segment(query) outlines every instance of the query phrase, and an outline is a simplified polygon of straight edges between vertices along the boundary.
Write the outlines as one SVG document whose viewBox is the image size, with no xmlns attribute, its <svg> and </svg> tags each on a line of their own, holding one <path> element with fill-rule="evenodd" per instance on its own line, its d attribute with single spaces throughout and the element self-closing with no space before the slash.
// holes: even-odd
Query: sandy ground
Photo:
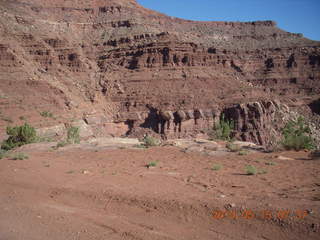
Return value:
<svg viewBox="0 0 320 240">
<path fill-rule="evenodd" d="M 320 160 L 310 160 L 307 152 L 261 153 L 253 153 L 241 156 L 236 153 L 218 156 L 208 156 L 198 153 L 186 153 L 175 147 L 157 147 L 148 149 L 76 149 L 70 148 L 54 150 L 28 152 L 29 159 L 19 160 L 0 159 L 0 240 L 38 240 L 136 239 L 147 240 L 156 239 L 228 239 L 268 239 L 319 239 L 320 223 Z M 265 173 L 251 176 L 245 175 L 245 165 L 253 165 Z M 223 167 L 217 171 L 211 170 L 214 164 L 219 164 Z M 158 162 L 155 167 L 145 167 L 149 162 Z M 289 159 L 278 159 L 279 154 Z M 284 210 L 289 211 L 287 216 Z"/>
</svg>

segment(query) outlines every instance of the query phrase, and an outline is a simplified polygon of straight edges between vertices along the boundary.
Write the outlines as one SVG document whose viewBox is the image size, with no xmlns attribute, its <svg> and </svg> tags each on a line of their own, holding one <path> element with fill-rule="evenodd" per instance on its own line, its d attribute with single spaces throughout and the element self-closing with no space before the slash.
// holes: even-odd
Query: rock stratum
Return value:
<svg viewBox="0 0 320 240">
<path fill-rule="evenodd" d="M 315 130 L 319 127 L 320 71 L 320 42 L 307 39 L 301 35 L 280 30 L 273 21 L 242 22 L 197 22 L 170 17 L 142 7 L 134 0 L 47 1 L 43 0 L 3 0 L 0 4 L 0 104 L 2 129 L 10 123 L 22 122 L 26 119 L 37 127 L 50 130 L 54 134 L 57 126 L 75 122 L 85 130 L 83 136 L 124 135 L 141 136 L 146 133 L 157 134 L 171 138 L 194 136 L 205 132 L 223 114 L 237 122 L 235 137 L 268 146 L 278 136 L 280 127 L 295 111 L 307 117 L 314 125 Z M 43 119 L 39 113 L 45 111 L 52 112 L 55 117 Z"/>
</svg>

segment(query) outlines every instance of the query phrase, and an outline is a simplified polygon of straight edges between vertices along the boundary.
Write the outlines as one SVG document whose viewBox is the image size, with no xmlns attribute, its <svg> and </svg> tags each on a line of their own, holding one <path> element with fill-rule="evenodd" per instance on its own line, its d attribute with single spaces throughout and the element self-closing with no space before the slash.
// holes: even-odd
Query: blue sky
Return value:
<svg viewBox="0 0 320 240">
<path fill-rule="evenodd" d="M 272 20 L 276 21 L 279 27 L 284 30 L 295 33 L 301 33 L 306 37 L 315 40 L 320 40 L 320 0 L 136 0 L 143 6 L 166 14 L 170 16 L 193 20 L 226 21 L 244 21 L 267 20 Z"/>
</svg>

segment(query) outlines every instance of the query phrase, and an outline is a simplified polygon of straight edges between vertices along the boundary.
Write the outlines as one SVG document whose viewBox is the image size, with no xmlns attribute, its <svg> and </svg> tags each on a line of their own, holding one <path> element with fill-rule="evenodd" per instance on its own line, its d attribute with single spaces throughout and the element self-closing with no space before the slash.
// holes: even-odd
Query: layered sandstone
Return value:
<svg viewBox="0 0 320 240">
<path fill-rule="evenodd" d="M 263 108 L 253 109 L 250 104 L 255 102 L 262 106 L 276 99 L 285 104 L 319 114 L 318 109 L 313 107 L 320 94 L 320 43 L 306 39 L 300 34 L 289 33 L 278 28 L 274 21 L 246 22 L 198 22 L 169 17 L 142 7 L 134 0 L 46 1 L 3 0 L 0 5 L 0 77 L 1 111 L 12 117 L 14 122 L 19 121 L 19 116 L 25 116 L 37 126 L 53 125 L 60 121 L 64 123 L 81 118 L 89 118 L 88 124 L 93 126 L 96 135 L 109 135 L 136 134 L 148 131 L 174 137 L 184 137 L 200 133 L 211 126 L 220 114 L 232 108 L 236 109 L 237 115 L 230 114 L 239 124 L 237 137 L 263 144 L 271 141 L 266 130 L 273 125 L 268 116 L 262 116 L 266 121 L 260 124 L 248 124 L 239 112 L 249 111 L 248 115 L 263 112 Z M 172 111 L 171 127 L 162 127 L 166 123 L 159 116 L 159 110 Z M 58 117 L 41 123 L 38 112 L 51 110 Z M 179 110 L 191 114 L 181 125 L 175 114 Z M 191 115 L 198 111 L 202 112 L 197 123 Z M 250 131 L 246 131 L 248 125 L 252 126 Z M 8 122 L 2 122 L 2 127 L 6 126 Z"/>
</svg>

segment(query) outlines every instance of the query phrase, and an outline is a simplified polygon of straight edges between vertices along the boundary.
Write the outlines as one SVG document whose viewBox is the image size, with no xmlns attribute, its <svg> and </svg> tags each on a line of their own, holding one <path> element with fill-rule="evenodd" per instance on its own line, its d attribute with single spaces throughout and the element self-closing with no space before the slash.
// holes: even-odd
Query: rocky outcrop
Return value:
<svg viewBox="0 0 320 240">
<path fill-rule="evenodd" d="M 289 107 L 277 101 L 262 101 L 256 102 L 238 104 L 222 108 L 181 110 L 171 112 L 173 111 L 158 111 L 153 108 L 153 112 L 145 113 L 140 113 L 141 116 L 149 116 L 142 120 L 137 118 L 134 124 L 135 128 L 149 128 L 166 138 L 183 138 L 196 137 L 200 134 L 205 135 L 208 130 L 212 130 L 222 117 L 232 121 L 234 125 L 233 137 L 244 141 L 253 142 L 262 145 L 271 145 L 279 140 L 281 136 L 280 130 L 291 117 Z M 163 120 L 165 116 L 167 120 Z"/>
<path fill-rule="evenodd" d="M 232 107 L 227 108 L 223 110 L 223 115 L 226 117 L 224 118 L 233 120 L 234 124 L 234 137 L 238 139 L 245 141 L 257 143 L 261 145 L 265 145 L 270 144 L 270 141 L 278 139 L 275 137 L 279 135 L 276 129 L 278 129 L 277 120 L 279 120 L 280 111 L 280 107 L 277 103 L 270 101 L 265 102 L 256 102 L 244 104 L 239 104 Z"/>
</svg>

